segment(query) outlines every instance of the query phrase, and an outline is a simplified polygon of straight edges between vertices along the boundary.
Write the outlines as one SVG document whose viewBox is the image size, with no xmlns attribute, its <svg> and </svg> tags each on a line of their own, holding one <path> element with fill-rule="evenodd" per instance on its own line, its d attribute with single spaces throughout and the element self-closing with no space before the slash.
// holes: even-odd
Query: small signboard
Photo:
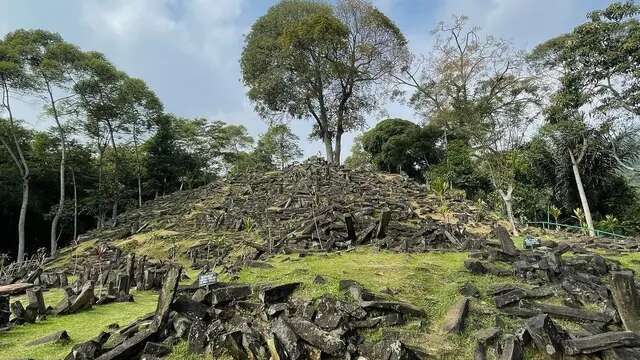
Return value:
<svg viewBox="0 0 640 360">
<path fill-rule="evenodd" d="M 199 287 L 206 287 L 217 283 L 217 274 L 213 272 L 207 272 L 205 273 L 201 273 L 198 278 L 199 278 Z"/>
</svg>

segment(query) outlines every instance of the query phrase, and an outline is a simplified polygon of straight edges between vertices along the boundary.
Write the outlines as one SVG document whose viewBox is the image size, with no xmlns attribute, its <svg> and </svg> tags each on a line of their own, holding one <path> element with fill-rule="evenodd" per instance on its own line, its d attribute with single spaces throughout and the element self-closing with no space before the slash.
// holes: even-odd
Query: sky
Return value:
<svg viewBox="0 0 640 360">
<path fill-rule="evenodd" d="M 252 136 L 256 137 L 266 130 L 266 123 L 254 112 L 241 80 L 239 61 L 244 39 L 254 21 L 277 1 L 270 0 L 0 0 L 0 36 L 19 28 L 38 28 L 60 33 L 64 39 L 88 50 L 101 52 L 121 70 L 132 76 L 145 80 L 163 101 L 166 111 L 185 117 L 202 117 L 246 126 Z M 471 23 L 482 28 L 482 32 L 510 40 L 515 47 L 526 50 L 545 40 L 568 31 L 585 20 L 588 12 L 605 7 L 612 1 L 594 0 L 372 0 L 374 4 L 395 22 L 408 39 L 411 50 L 419 55 L 428 51 L 434 39 L 430 32 L 441 21 L 447 21 L 455 14 L 469 17 Z M 41 106 L 37 101 L 22 99 L 14 105 L 16 116 L 34 128 L 45 129 L 52 125 L 51 120 L 41 114 Z M 296 120 L 289 124 L 300 138 L 306 156 L 320 154 L 323 145 L 318 141 L 307 141 L 312 122 Z M 413 110 L 402 104 L 387 102 L 384 106 L 385 115 L 419 121 Z M 343 160 L 348 155 L 354 134 L 347 134 L 343 142 Z M 370 114 L 368 126 L 373 127 L 381 115 Z"/>
</svg>

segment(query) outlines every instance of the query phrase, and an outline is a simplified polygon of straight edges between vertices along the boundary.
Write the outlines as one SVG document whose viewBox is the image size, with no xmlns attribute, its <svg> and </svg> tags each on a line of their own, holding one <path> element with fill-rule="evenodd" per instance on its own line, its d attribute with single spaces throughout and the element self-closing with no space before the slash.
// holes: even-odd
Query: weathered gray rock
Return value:
<svg viewBox="0 0 640 360">
<path fill-rule="evenodd" d="M 370 343 L 364 343 L 358 346 L 358 351 L 365 359 L 376 360 L 374 359 L 395 360 L 417 360 L 428 359 L 427 354 L 407 346 L 399 340 L 384 340 L 374 344 Z"/>
<path fill-rule="evenodd" d="M 195 320 L 191 326 L 188 337 L 188 345 L 189 351 L 195 353 L 199 354 L 204 353 L 207 343 L 207 324 L 200 320 Z"/>
<path fill-rule="evenodd" d="M 235 285 L 226 287 L 215 289 L 211 291 L 211 301 L 212 305 L 222 304 L 227 302 L 234 301 L 242 300 L 248 298 L 251 294 L 251 287 L 247 285 Z"/>
<path fill-rule="evenodd" d="M 459 288 L 459 293 L 462 295 L 467 297 L 480 298 L 481 295 L 479 290 L 472 284 L 468 282 L 467 281 L 464 285 Z"/>
<path fill-rule="evenodd" d="M 177 338 L 185 338 L 189 334 L 193 321 L 185 316 L 178 314 L 173 319 L 172 324 Z"/>
<path fill-rule="evenodd" d="M 522 343 L 515 336 L 511 335 L 506 338 L 503 344 L 503 348 L 502 352 L 499 357 L 499 360 L 522 360 L 524 356 L 524 352 L 523 350 Z"/>
<path fill-rule="evenodd" d="M 545 313 L 528 319 L 525 321 L 525 326 L 535 345 L 539 350 L 548 354 L 548 355 L 555 356 L 562 352 L 562 341 L 565 339 L 563 335 L 556 326 L 554 322 Z"/>
<path fill-rule="evenodd" d="M 473 259 L 468 259 L 464 261 L 464 267 L 469 271 L 472 273 L 477 274 L 484 274 L 488 272 L 488 270 L 484 263 L 481 261 Z"/>
<path fill-rule="evenodd" d="M 146 343 L 153 340 L 157 333 L 152 329 L 148 329 L 137 333 L 124 341 L 112 349 L 99 356 L 96 360 L 127 360 L 133 358 L 142 351 Z"/>
<path fill-rule="evenodd" d="M 573 339 L 565 340 L 562 344 L 567 355 L 590 354 L 613 348 L 624 347 L 640 347 L 640 335 L 630 331 L 623 331 L 619 332 L 609 332 Z"/>
<path fill-rule="evenodd" d="M 27 343 L 26 346 L 32 346 L 44 344 L 49 343 L 61 343 L 69 341 L 71 339 L 65 329 L 52 334 L 33 340 Z"/>
<path fill-rule="evenodd" d="M 298 282 L 293 283 L 283 284 L 279 285 L 266 287 L 260 290 L 258 296 L 261 301 L 265 304 L 271 304 L 286 301 L 291 294 L 302 284 Z"/>
<path fill-rule="evenodd" d="M 301 318 L 291 318 L 285 321 L 296 335 L 303 339 L 305 341 L 326 353 L 335 356 L 340 356 L 345 352 L 346 346 L 343 340 L 321 329 L 314 324 Z"/>
<path fill-rule="evenodd" d="M 626 330 L 637 332 L 640 332 L 640 297 L 636 288 L 633 273 L 629 271 L 621 271 L 617 272 L 613 272 L 612 275 L 611 287 L 610 287 L 613 299 L 623 324 Z"/>
<path fill-rule="evenodd" d="M 271 323 L 271 330 L 277 340 L 282 347 L 287 357 L 292 360 L 297 360 L 301 355 L 301 350 L 299 344 L 298 338 L 296 334 L 287 324 L 282 318 L 276 318 Z"/>
<path fill-rule="evenodd" d="M 467 314 L 468 310 L 469 302 L 469 298 L 463 297 L 454 304 L 448 311 L 446 315 L 445 320 L 442 327 L 444 332 L 451 333 L 459 333 L 463 330 L 464 326 L 464 320 Z"/>
<path fill-rule="evenodd" d="M 414 316 L 425 316 L 425 311 L 411 304 L 401 302 L 387 301 L 363 301 L 360 305 L 365 309 L 372 309 L 384 311 L 391 311 Z"/>
<path fill-rule="evenodd" d="M 501 250 L 505 253 L 512 256 L 517 256 L 519 253 L 508 232 L 504 227 L 500 226 L 496 226 L 493 230 L 495 235 L 497 236 L 500 242 L 501 246 Z"/>
<path fill-rule="evenodd" d="M 87 281 L 83 286 L 78 296 L 72 301 L 66 312 L 67 313 L 74 313 L 81 310 L 91 307 L 95 300 L 93 281 Z"/>
<path fill-rule="evenodd" d="M 165 328 L 168 319 L 170 308 L 176 293 L 182 269 L 178 267 L 172 267 L 168 272 L 163 282 L 163 286 L 158 299 L 158 303 L 151 328 L 154 332 Z"/>
<path fill-rule="evenodd" d="M 43 296 L 42 289 L 39 287 L 32 287 L 34 288 L 26 289 L 26 293 L 28 301 L 28 307 L 35 309 L 38 314 L 46 314 L 46 307 Z"/>
<path fill-rule="evenodd" d="M 527 296 L 527 292 L 523 289 L 517 288 L 512 290 L 494 297 L 494 301 L 497 308 L 501 308 L 519 301 Z"/>
<path fill-rule="evenodd" d="M 202 303 L 195 301 L 184 296 L 178 296 L 171 305 L 171 309 L 176 312 L 186 316 L 192 319 L 205 319 L 208 314 L 208 306 Z"/>
<path fill-rule="evenodd" d="M 0 328 L 4 328 L 8 326 L 9 326 L 10 314 L 11 314 L 10 307 L 10 299 L 9 295 L 3 295 L 1 296 L 0 297 Z"/>
</svg>

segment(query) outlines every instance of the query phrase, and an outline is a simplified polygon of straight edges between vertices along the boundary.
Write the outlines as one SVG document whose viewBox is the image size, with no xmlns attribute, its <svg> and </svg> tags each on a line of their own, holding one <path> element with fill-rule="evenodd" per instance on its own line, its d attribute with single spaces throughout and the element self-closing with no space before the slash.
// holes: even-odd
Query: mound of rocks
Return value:
<svg viewBox="0 0 640 360">
<path fill-rule="evenodd" d="M 361 330 L 402 324 L 409 318 L 426 316 L 422 310 L 410 304 L 386 300 L 368 291 L 355 281 L 341 281 L 341 288 L 350 295 L 351 300 L 342 300 L 328 294 L 311 301 L 292 299 L 291 294 L 300 286 L 299 282 L 253 288 L 247 285 L 236 285 L 219 283 L 196 289 L 192 287 L 179 288 L 180 268 L 172 268 L 164 280 L 156 312 L 120 329 L 104 333 L 98 338 L 75 346 L 66 359 L 127 359 L 137 357 L 149 359 L 165 356 L 179 339 L 186 339 L 190 353 L 212 353 L 214 358 L 224 353 L 236 359 L 304 359 L 337 358 L 388 359 L 425 359 L 426 353 L 396 340 L 388 340 L 376 343 L 366 343 L 361 335 Z"/>
<path fill-rule="evenodd" d="M 640 300 L 632 271 L 625 271 L 619 263 L 576 246 L 554 243 L 530 242 L 527 250 L 517 250 L 505 229 L 498 227 L 495 232 L 500 240 L 499 244 L 489 244 L 482 250 L 471 254 L 470 259 L 464 263 L 468 271 L 479 274 L 514 275 L 532 286 L 503 285 L 497 286 L 489 292 L 500 312 L 506 315 L 525 319 L 523 327 L 514 334 L 505 335 L 502 342 L 495 342 L 502 359 L 522 359 L 524 347 L 530 345 L 553 357 L 572 356 L 581 356 L 585 358 L 640 359 Z M 552 320 L 556 318 L 571 321 L 583 329 L 579 332 L 564 329 Z M 476 358 L 483 360 L 487 339 L 478 341 Z M 545 303 L 543 299 L 552 297 L 562 299 L 560 303 Z"/>
</svg>

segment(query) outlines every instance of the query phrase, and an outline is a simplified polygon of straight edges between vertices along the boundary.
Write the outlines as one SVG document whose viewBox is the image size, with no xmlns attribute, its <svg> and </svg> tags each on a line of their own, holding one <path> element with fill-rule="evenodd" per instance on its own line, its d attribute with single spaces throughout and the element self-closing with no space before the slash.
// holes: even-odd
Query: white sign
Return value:
<svg viewBox="0 0 640 360">
<path fill-rule="evenodd" d="M 216 284 L 217 282 L 217 274 L 212 272 L 208 273 L 204 273 L 199 275 L 199 287 L 204 287 L 210 285 Z"/>
</svg>

